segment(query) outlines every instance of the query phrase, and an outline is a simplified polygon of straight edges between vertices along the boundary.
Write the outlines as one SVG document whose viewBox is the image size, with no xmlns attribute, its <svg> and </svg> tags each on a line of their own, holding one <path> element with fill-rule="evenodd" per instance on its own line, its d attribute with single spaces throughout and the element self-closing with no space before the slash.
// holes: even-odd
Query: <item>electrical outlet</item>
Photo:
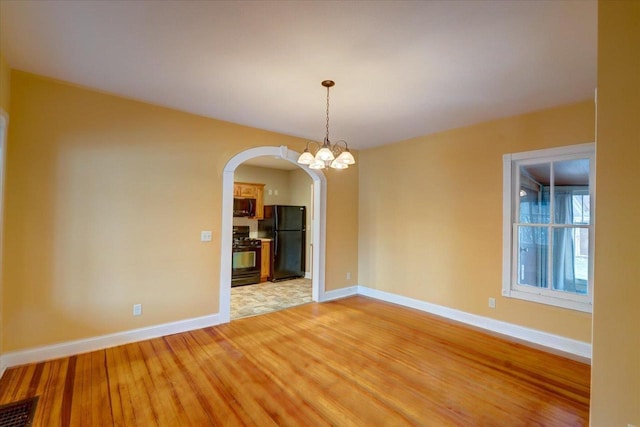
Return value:
<svg viewBox="0 0 640 427">
<path fill-rule="evenodd" d="M 489 308 L 493 308 L 492 309 L 496 308 L 496 302 L 495 298 L 492 298 L 492 297 L 488 299 L 488 304 Z"/>
<path fill-rule="evenodd" d="M 142 304 L 134 304 L 133 307 L 133 316 L 138 316 L 142 315 Z"/>
<path fill-rule="evenodd" d="M 349 280 L 351 279 L 351 274 L 352 273 L 348 272 L 346 274 L 346 279 Z"/>
<path fill-rule="evenodd" d="M 203 242 L 207 242 L 212 241 L 212 232 L 210 231 L 201 231 L 200 241 Z"/>
</svg>

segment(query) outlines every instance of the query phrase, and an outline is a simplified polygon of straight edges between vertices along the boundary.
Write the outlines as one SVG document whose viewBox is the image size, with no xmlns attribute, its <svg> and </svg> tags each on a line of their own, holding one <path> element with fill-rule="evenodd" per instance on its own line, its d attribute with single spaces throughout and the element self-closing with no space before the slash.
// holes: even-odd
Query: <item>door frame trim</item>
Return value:
<svg viewBox="0 0 640 427">
<path fill-rule="evenodd" d="M 2 300 L 2 296 L 4 285 L 3 281 L 4 273 L 3 254 L 4 228 L 4 210 L 5 188 L 6 163 L 7 143 L 7 136 L 9 121 L 9 116 L 5 110 L 0 107 L 0 339 L 2 336 L 2 330 L 3 324 L 1 319 L 3 315 Z M 0 378 L 6 368 L 6 362 L 2 356 L 3 352 L 3 346 L 1 341 L 0 344 Z"/>
</svg>

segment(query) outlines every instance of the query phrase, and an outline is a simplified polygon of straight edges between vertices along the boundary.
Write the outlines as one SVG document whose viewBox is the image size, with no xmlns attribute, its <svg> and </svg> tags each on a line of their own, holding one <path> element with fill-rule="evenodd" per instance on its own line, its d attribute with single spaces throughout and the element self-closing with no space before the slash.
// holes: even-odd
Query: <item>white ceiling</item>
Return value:
<svg viewBox="0 0 640 427">
<path fill-rule="evenodd" d="M 595 0 L 561 1 L 471 1 L 34 1 L 0 1 L 0 47 L 10 67 L 51 77 L 123 96 L 215 118 L 321 141 L 325 132 L 325 89 L 319 83 L 326 78 L 337 82 L 331 93 L 331 140 L 347 139 L 351 147 L 362 149 L 479 122 L 591 98 L 596 84 L 597 4 Z"/>
</svg>

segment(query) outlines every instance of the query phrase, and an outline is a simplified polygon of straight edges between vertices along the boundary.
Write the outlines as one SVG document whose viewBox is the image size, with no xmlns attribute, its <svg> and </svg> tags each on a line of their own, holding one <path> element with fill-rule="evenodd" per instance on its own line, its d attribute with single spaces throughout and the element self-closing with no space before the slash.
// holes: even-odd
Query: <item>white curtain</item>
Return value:
<svg viewBox="0 0 640 427">
<path fill-rule="evenodd" d="M 552 283 L 553 289 L 570 292 L 576 292 L 575 279 L 575 254 L 573 233 L 575 229 L 567 227 L 554 229 L 553 244 L 553 274 Z M 555 187 L 555 224 L 573 224 L 573 191 L 569 189 L 563 189 L 560 187 Z"/>
</svg>

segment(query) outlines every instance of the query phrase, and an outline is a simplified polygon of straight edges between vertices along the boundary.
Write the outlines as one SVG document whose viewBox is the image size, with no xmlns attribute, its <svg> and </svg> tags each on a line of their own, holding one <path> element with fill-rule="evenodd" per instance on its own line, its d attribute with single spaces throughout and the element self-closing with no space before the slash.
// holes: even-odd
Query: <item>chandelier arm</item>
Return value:
<svg viewBox="0 0 640 427">
<path fill-rule="evenodd" d="M 334 154 L 335 158 L 336 157 L 344 151 L 348 151 L 348 146 L 346 141 L 344 140 L 340 140 L 330 145 L 331 146 L 331 150 Z M 340 145 L 339 145 L 341 143 L 345 144 L 343 149 Z"/>
<path fill-rule="evenodd" d="M 343 143 L 345 147 L 345 149 L 349 150 L 348 149 L 348 144 L 346 140 L 340 140 L 334 143 L 335 146 L 336 144 L 336 146 L 341 143 Z"/>
<path fill-rule="evenodd" d="M 319 150 L 320 146 L 321 148 L 321 144 L 316 141 L 310 140 L 312 141 L 308 141 L 306 145 L 305 151 L 309 151 L 310 146 L 313 144 L 315 144 Z"/>
</svg>

